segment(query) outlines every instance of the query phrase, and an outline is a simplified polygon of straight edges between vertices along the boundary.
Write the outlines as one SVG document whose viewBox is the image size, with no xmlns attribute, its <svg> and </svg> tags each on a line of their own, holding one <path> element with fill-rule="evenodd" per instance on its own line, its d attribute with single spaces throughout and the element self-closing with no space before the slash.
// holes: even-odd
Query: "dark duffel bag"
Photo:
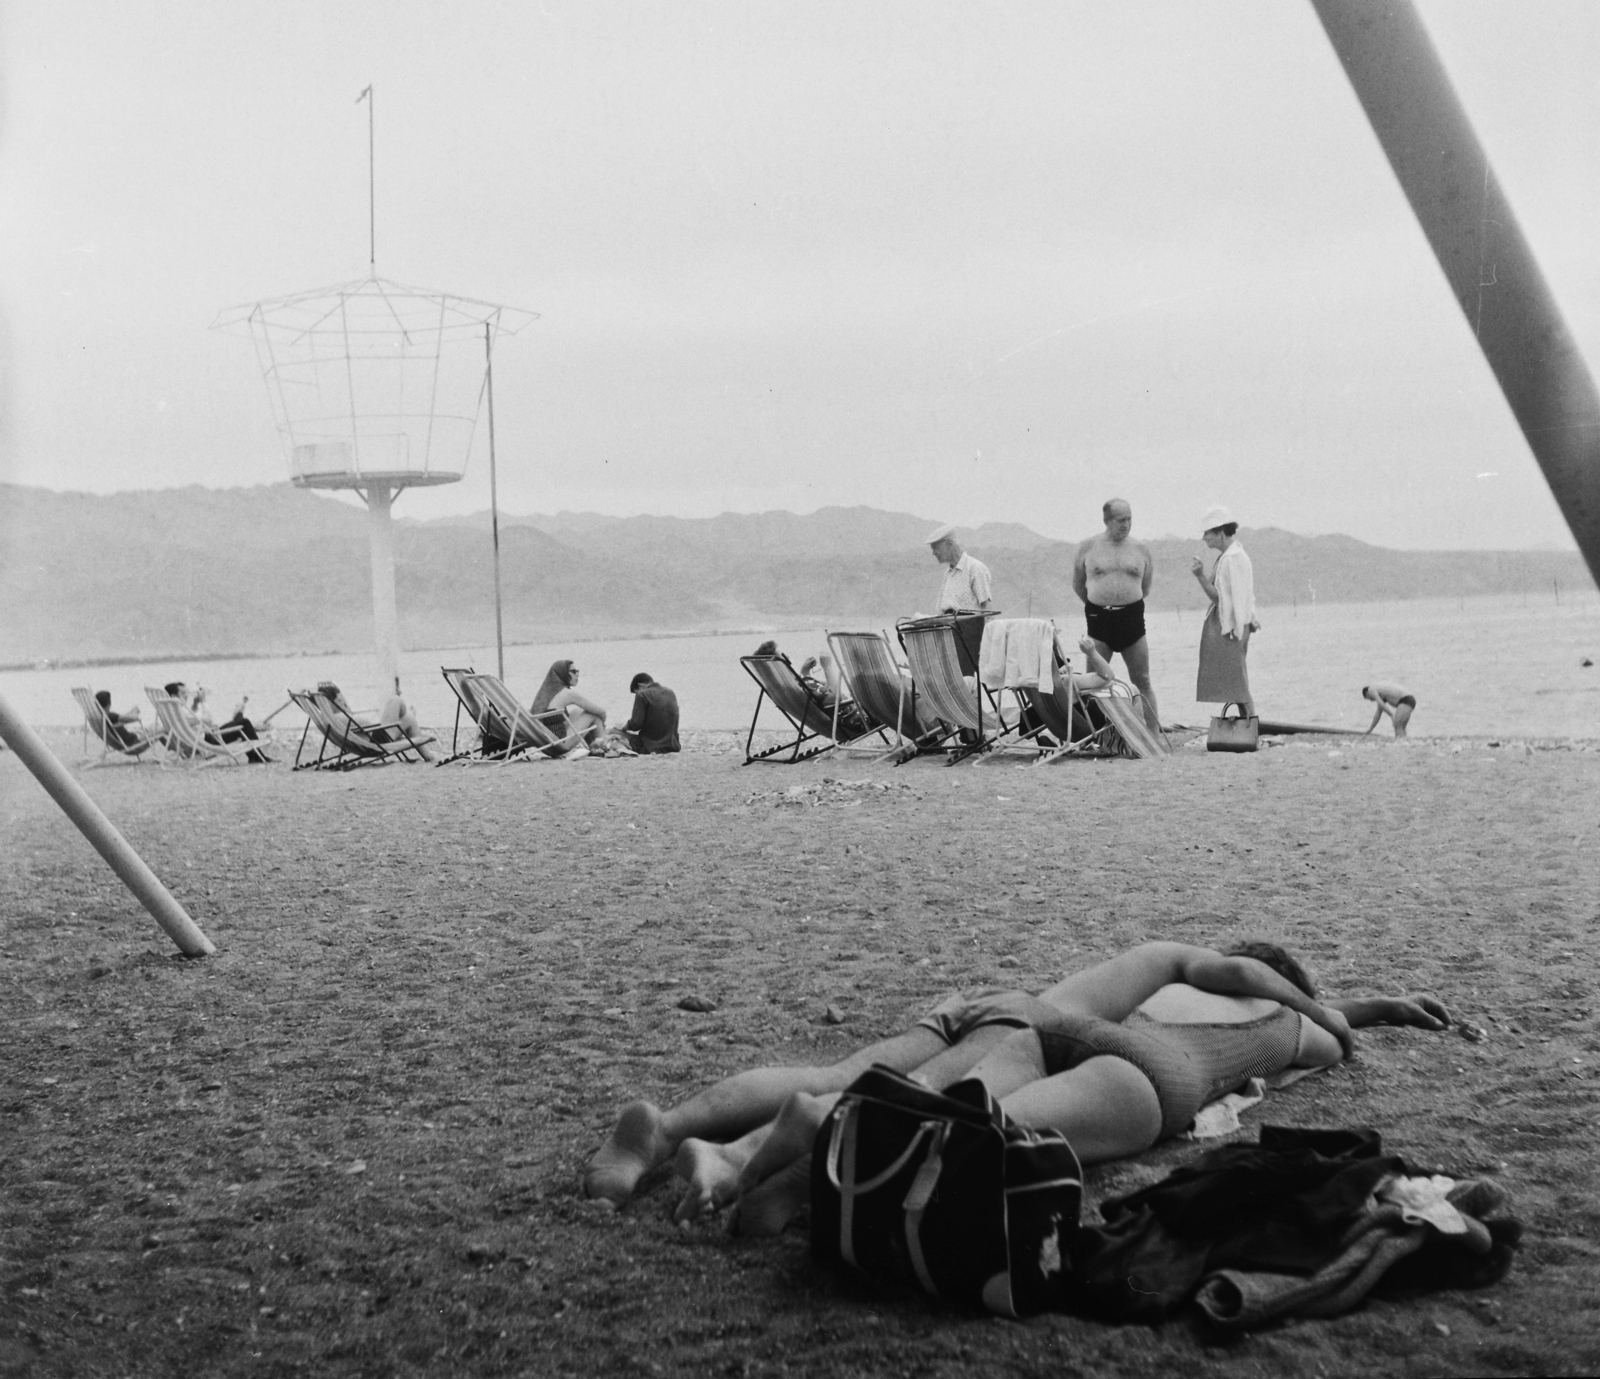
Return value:
<svg viewBox="0 0 1600 1379">
<path fill-rule="evenodd" d="M 1058 1131 L 1029 1131 L 1010 1123 L 983 1085 L 970 1078 L 941 1094 L 884 1067 L 874 1067 L 851 1084 L 820 1129 L 812 1151 L 812 1253 L 822 1264 L 848 1265 L 874 1281 L 916 1285 L 937 1298 L 1015 1318 L 1058 1306 L 1065 1290 L 1082 1198 L 1081 1168 L 1071 1145 Z"/>
</svg>

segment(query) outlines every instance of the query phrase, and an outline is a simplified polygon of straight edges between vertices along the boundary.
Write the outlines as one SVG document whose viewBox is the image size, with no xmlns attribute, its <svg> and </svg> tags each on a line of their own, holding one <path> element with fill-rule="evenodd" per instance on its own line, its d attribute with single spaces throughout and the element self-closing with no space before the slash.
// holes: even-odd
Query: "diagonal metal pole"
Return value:
<svg viewBox="0 0 1600 1379">
<path fill-rule="evenodd" d="M 25 765 L 187 957 L 204 956 L 215 952 L 215 947 L 176 900 L 28 724 L 0 696 L 0 738 L 10 745 Z"/>
<path fill-rule="evenodd" d="M 1600 582 L 1600 394 L 1547 286 L 1504 193 L 1411 0 L 1312 0 L 1313 6 L 1508 403 L 1593 574 Z"/>
</svg>

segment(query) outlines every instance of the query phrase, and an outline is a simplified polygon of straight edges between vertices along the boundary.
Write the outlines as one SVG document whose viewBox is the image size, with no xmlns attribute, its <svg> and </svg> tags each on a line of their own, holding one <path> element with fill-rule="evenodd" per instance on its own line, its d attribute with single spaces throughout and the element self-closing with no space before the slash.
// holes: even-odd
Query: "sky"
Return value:
<svg viewBox="0 0 1600 1379">
<path fill-rule="evenodd" d="M 376 270 L 388 279 L 526 308 L 540 317 L 495 347 L 495 421 L 501 509 L 695 515 L 861 503 L 969 525 L 1000 519 L 1073 540 L 1097 528 L 1103 499 L 1128 497 L 1141 535 L 1195 535 L 1201 512 L 1220 501 L 1245 523 L 1416 549 L 1574 545 L 1307 2 L 779 3 L 365 3 L 33 0 L 0 10 L 0 480 L 89 492 L 281 482 L 289 466 L 249 339 L 209 329 L 221 308 L 368 275 L 368 107 L 356 95 L 375 88 Z M 1575 334 L 1591 362 L 1600 360 L 1600 7 L 1583 0 L 1428 0 L 1420 9 Z M 490 483 L 481 426 L 461 483 L 402 495 L 395 514 L 423 518 L 486 508 Z"/>
</svg>

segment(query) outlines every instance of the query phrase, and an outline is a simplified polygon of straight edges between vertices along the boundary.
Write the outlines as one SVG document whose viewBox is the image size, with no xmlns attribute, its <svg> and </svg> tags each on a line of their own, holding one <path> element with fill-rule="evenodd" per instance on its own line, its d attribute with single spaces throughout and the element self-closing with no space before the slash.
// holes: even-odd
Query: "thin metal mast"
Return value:
<svg viewBox="0 0 1600 1379">
<path fill-rule="evenodd" d="M 375 273 L 375 95 L 373 85 L 369 84 L 357 98 L 357 104 L 365 100 L 369 107 L 369 269 L 374 277 Z"/>
<path fill-rule="evenodd" d="M 497 491 L 497 477 L 492 376 L 491 324 L 486 321 L 484 325 L 486 364 L 486 385 L 489 438 L 489 455 L 491 482 L 491 516 L 494 570 L 497 658 L 497 676 L 504 680 L 503 626 Z"/>
</svg>

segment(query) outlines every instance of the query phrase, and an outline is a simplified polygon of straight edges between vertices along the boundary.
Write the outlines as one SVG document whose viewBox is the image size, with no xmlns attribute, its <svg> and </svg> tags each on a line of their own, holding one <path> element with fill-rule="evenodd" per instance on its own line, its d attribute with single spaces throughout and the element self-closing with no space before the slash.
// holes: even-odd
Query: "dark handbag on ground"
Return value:
<svg viewBox="0 0 1600 1379">
<path fill-rule="evenodd" d="M 1031 1131 L 1010 1123 L 982 1084 L 969 1078 L 941 1094 L 884 1067 L 873 1067 L 850 1085 L 820 1129 L 814 1142 L 811 1175 L 811 1236 L 813 1257 L 830 1266 L 849 1265 L 873 1281 L 916 1285 L 939 1299 L 1016 1318 L 1058 1306 L 1066 1290 L 1082 1197 L 1081 1168 L 1069 1141 L 1056 1131 Z"/>
<path fill-rule="evenodd" d="M 1253 752 L 1259 749 L 1259 718 L 1255 716 L 1244 717 L 1242 704 L 1225 704 L 1222 715 L 1211 717 L 1207 740 L 1207 750 L 1227 752 Z M 1227 711 L 1232 708 L 1237 710 L 1236 716 L 1229 717 Z"/>
</svg>

